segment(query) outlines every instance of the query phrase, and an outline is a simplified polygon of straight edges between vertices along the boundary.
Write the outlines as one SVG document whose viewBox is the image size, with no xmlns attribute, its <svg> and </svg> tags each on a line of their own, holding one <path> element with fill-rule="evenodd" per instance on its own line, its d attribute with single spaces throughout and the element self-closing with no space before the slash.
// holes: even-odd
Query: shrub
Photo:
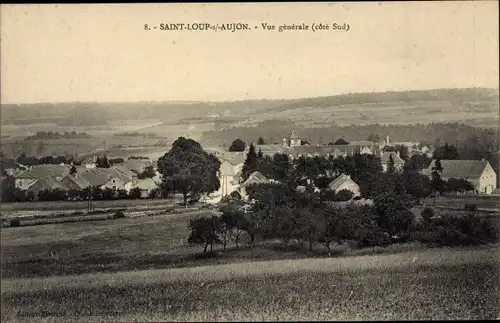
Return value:
<svg viewBox="0 0 500 323">
<path fill-rule="evenodd" d="M 11 219 L 10 222 L 10 227 L 19 227 L 20 225 L 20 220 L 18 219 Z"/>
<path fill-rule="evenodd" d="M 234 199 L 241 200 L 242 198 L 241 194 L 237 191 L 233 191 L 230 195 L 230 197 Z"/>
<path fill-rule="evenodd" d="M 437 219 L 433 219 L 428 230 L 429 232 L 429 236 L 433 235 L 435 240 L 433 241 L 420 241 L 425 242 L 434 242 L 439 245 L 454 246 L 473 245 L 484 244 L 498 241 L 498 230 L 494 226 L 492 220 L 481 218 L 472 212 L 464 216 L 446 214 Z"/>
<path fill-rule="evenodd" d="M 335 194 L 334 200 L 337 201 L 348 201 L 352 199 L 354 195 L 352 191 L 345 189 L 343 189 L 341 190 Z"/>
<path fill-rule="evenodd" d="M 473 212 L 477 210 L 477 204 L 476 204 L 469 203 L 464 205 L 464 209 L 467 211 Z"/>
<path fill-rule="evenodd" d="M 125 218 L 125 216 L 123 212 L 121 211 L 117 211 L 113 216 L 114 219 Z"/>
<path fill-rule="evenodd" d="M 435 214 L 433 209 L 429 207 L 425 207 L 422 211 L 421 213 L 422 221 L 424 224 L 428 224 L 430 223 L 432 218 L 433 218 Z"/>
<path fill-rule="evenodd" d="M 137 199 L 141 198 L 142 193 L 140 189 L 141 188 L 135 187 L 130 190 L 129 197 L 132 199 Z"/>
</svg>

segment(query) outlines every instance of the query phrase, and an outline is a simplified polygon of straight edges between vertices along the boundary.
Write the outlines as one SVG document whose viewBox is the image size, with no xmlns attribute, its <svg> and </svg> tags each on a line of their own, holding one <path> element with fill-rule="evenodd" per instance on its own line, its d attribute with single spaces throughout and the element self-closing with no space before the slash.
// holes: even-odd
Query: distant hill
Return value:
<svg viewBox="0 0 500 323">
<path fill-rule="evenodd" d="M 417 122 L 425 123 L 441 121 L 459 122 L 476 126 L 490 126 L 498 122 L 498 89 L 471 88 L 467 89 L 444 89 L 420 91 L 365 93 L 357 93 L 311 98 L 287 100 L 251 100 L 227 102 L 144 102 L 122 103 L 93 103 L 89 102 L 22 104 L 8 104 L 0 106 L 1 124 L 34 124 L 47 123 L 70 126 L 79 125 L 92 126 L 105 125 L 111 120 L 121 119 L 128 120 L 157 119 L 167 124 L 216 122 L 216 128 L 241 127 L 251 127 L 263 121 L 272 119 L 287 120 L 309 127 L 327 126 L 333 124 L 341 125 L 358 124 L 405 124 Z"/>
</svg>

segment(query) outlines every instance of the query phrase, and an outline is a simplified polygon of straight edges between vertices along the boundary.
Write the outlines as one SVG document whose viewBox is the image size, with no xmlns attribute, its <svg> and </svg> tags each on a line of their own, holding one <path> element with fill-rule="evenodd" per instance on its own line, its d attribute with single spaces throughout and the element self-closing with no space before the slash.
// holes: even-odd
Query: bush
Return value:
<svg viewBox="0 0 500 323">
<path fill-rule="evenodd" d="M 335 194 L 334 201 L 348 201 L 352 199 L 354 195 L 352 191 L 345 189 L 343 189 L 341 190 Z"/>
<path fill-rule="evenodd" d="M 467 211 L 473 212 L 477 211 L 477 204 L 473 204 L 469 203 L 464 205 L 464 209 Z"/>
<path fill-rule="evenodd" d="M 492 220 L 481 218 L 475 214 L 471 213 L 464 216 L 447 214 L 437 219 L 433 219 L 428 229 L 428 236 L 434 236 L 434 241 L 420 241 L 425 242 L 433 242 L 439 245 L 452 246 L 474 245 L 491 243 L 498 241 L 498 230 L 494 226 Z"/>
<path fill-rule="evenodd" d="M 20 225 L 20 220 L 18 219 L 11 219 L 10 222 L 10 227 L 19 227 Z"/>
<path fill-rule="evenodd" d="M 428 224 L 430 223 L 432 218 L 433 218 L 435 214 L 433 209 L 429 207 L 425 207 L 422 211 L 421 213 L 422 221 L 424 224 Z"/>
<path fill-rule="evenodd" d="M 125 218 L 125 216 L 123 212 L 121 211 L 117 211 L 113 216 L 114 219 Z"/>
<path fill-rule="evenodd" d="M 241 194 L 237 191 L 233 191 L 230 195 L 230 197 L 234 199 L 241 200 L 242 198 Z"/>
</svg>

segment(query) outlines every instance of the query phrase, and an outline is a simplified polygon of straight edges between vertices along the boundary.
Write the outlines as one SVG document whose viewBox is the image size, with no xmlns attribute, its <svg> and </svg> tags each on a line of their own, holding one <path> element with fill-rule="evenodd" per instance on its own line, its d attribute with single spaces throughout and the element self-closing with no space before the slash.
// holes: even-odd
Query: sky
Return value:
<svg viewBox="0 0 500 323">
<path fill-rule="evenodd" d="M 212 101 L 311 97 L 359 92 L 373 92 L 446 88 L 484 87 L 499 88 L 499 64 L 498 3 L 494 1 L 455 2 L 342 3 L 162 4 L 129 4 L 1 5 L 0 10 L 1 103 L 64 102 L 86 101 L 111 102 L 159 101 Z M 157 27 L 161 23 L 192 23 L 197 22 L 216 24 L 239 22 L 249 24 L 251 30 L 235 32 L 211 31 L 176 31 L 144 30 L 144 24 Z M 287 24 L 349 24 L 350 31 L 263 31 L 261 23 L 278 25 Z"/>
</svg>

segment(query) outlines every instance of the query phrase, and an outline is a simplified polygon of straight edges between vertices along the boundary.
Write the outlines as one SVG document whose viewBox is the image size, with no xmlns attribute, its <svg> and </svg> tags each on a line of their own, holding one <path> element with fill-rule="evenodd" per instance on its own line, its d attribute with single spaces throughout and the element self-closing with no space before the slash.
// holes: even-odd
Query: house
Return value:
<svg viewBox="0 0 500 323">
<path fill-rule="evenodd" d="M 82 190 L 90 186 L 90 183 L 84 179 L 85 178 L 80 177 L 78 173 L 71 175 L 69 174 L 64 177 L 60 182 L 70 190 Z"/>
<path fill-rule="evenodd" d="M 286 145 L 274 144 L 267 144 L 265 145 L 256 145 L 255 148 L 257 152 L 261 151 L 264 156 L 273 156 L 277 153 L 282 153 L 284 152 L 284 148 L 288 148 L 287 147 Z M 284 138 L 285 143 L 286 142 L 286 138 Z"/>
<path fill-rule="evenodd" d="M 123 162 L 122 167 L 130 171 L 132 171 L 138 174 L 142 173 L 147 168 L 145 167 L 153 166 L 153 164 L 150 160 L 146 159 L 128 159 Z"/>
<path fill-rule="evenodd" d="M 353 197 L 356 197 L 361 195 L 360 193 L 360 189 L 359 185 L 350 178 L 350 175 L 342 174 L 336 178 L 328 185 L 329 189 L 330 189 L 336 193 L 340 191 L 345 189 L 350 191 L 353 193 Z"/>
<path fill-rule="evenodd" d="M 404 165 L 404 161 L 400 156 L 399 151 L 391 151 L 389 152 L 383 152 L 381 155 L 381 162 L 382 168 L 384 172 L 387 172 L 388 165 L 392 155 L 392 158 L 394 163 L 394 167 L 396 171 L 400 171 L 402 170 Z"/>
<path fill-rule="evenodd" d="M 67 191 L 70 189 L 67 187 L 59 181 L 52 177 L 43 177 L 38 179 L 26 190 L 29 192 L 33 192 L 36 197 L 40 191 L 49 190 L 53 191 L 54 190 L 58 189 L 62 190 Z"/>
<path fill-rule="evenodd" d="M 133 178 L 136 178 L 138 174 L 135 171 L 131 170 L 123 165 L 113 165 L 108 169 L 116 171 L 123 175 Z"/>
<path fill-rule="evenodd" d="M 300 136 L 298 134 L 295 129 L 294 129 L 290 135 L 289 140 L 289 147 L 297 147 L 302 145 L 302 140 Z"/>
<path fill-rule="evenodd" d="M 91 157 L 84 159 L 81 163 L 82 166 L 87 169 L 92 169 L 97 167 L 97 157 L 95 156 L 91 156 Z"/>
<path fill-rule="evenodd" d="M 149 197 L 152 191 L 158 187 L 154 180 L 150 178 L 146 178 L 144 179 L 138 179 L 133 181 L 130 189 L 139 188 L 141 192 L 141 198 L 145 198 Z"/>
<path fill-rule="evenodd" d="M 244 199 L 247 195 L 246 192 L 246 188 L 254 184 L 280 183 L 279 182 L 275 180 L 269 179 L 257 171 L 252 172 L 246 180 L 246 181 L 241 184 L 238 189 L 238 191 Z"/>
<path fill-rule="evenodd" d="M 35 181 L 43 177 L 50 177 L 54 178 L 59 181 L 67 174 L 69 174 L 70 167 L 67 165 L 52 165 L 48 164 L 46 165 L 34 165 L 29 169 L 22 172 L 15 177 L 15 184 L 16 188 L 23 190 L 27 190 Z"/>
<path fill-rule="evenodd" d="M 205 200 L 210 203 L 217 203 L 225 196 L 230 195 L 234 191 L 238 191 L 240 184 L 240 178 L 247 152 L 222 152 L 220 151 L 215 153 L 215 155 L 221 163 L 219 171 L 217 175 L 220 183 L 220 187 L 218 191 L 214 192 Z M 159 181 L 161 182 L 161 177 L 159 177 Z"/>
<path fill-rule="evenodd" d="M 105 177 L 107 177 L 107 179 L 101 187 L 103 189 L 110 188 L 108 189 L 119 190 L 124 190 L 128 192 L 129 192 L 132 186 L 133 180 L 132 178 L 121 173 L 120 172 L 113 169 L 107 169 L 109 170 L 105 173 Z"/>
<path fill-rule="evenodd" d="M 87 169 L 83 167 L 84 168 L 77 168 L 77 174 L 74 175 L 77 176 L 87 182 L 92 186 L 95 187 L 101 187 L 109 179 L 107 175 L 107 171 L 108 172 L 106 168 L 101 168 Z"/>
<path fill-rule="evenodd" d="M 451 178 L 464 179 L 473 184 L 476 192 L 480 194 L 492 194 L 497 188 L 497 175 L 493 168 L 488 161 L 484 160 L 440 160 L 443 171 L 440 175 L 441 179 L 446 181 Z M 435 165 L 435 160 L 433 160 L 427 169 L 423 169 L 422 173 L 430 177 L 432 176 L 432 169 Z"/>
</svg>

